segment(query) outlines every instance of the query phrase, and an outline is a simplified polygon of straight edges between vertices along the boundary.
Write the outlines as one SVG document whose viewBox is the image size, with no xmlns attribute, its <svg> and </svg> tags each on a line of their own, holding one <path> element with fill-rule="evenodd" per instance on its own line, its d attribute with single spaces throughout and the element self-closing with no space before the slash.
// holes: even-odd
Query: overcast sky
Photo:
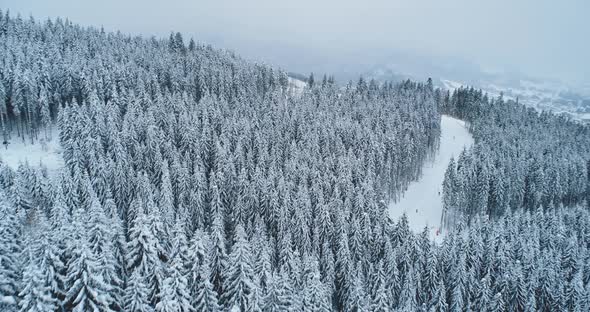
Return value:
<svg viewBox="0 0 590 312">
<path fill-rule="evenodd" d="M 590 0 L 394 0 L 210 0 L 167 0 L 163 1 L 145 0 L 0 0 L 0 8 L 27 16 L 31 14 L 37 18 L 62 16 L 82 25 L 104 26 L 108 30 L 120 30 L 127 33 L 163 36 L 173 30 L 203 40 L 234 48 L 237 52 L 248 50 L 247 55 L 255 57 L 258 50 L 263 58 L 275 53 L 268 47 L 303 49 L 312 53 L 325 54 L 364 52 L 375 51 L 410 51 L 433 55 L 458 57 L 480 65 L 487 70 L 513 70 L 536 76 L 549 77 L 572 81 L 588 81 L 587 75 L 590 71 Z"/>
</svg>

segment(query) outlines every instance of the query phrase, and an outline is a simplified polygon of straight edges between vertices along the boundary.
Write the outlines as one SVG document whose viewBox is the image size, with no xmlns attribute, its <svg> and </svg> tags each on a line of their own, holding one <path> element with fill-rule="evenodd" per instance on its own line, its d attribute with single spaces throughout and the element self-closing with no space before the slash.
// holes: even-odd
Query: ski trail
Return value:
<svg viewBox="0 0 590 312">
<path fill-rule="evenodd" d="M 389 215 L 395 222 L 406 212 L 410 228 L 417 233 L 422 232 L 425 226 L 429 226 L 431 237 L 436 241 L 441 241 L 443 236 L 439 231 L 442 213 L 442 184 L 447 167 L 452 157 L 456 159 L 463 149 L 467 148 L 473 144 L 473 139 L 466 127 L 464 122 L 446 115 L 442 115 L 441 120 L 441 133 L 440 146 L 439 150 L 432 161 L 425 163 L 422 173 L 422 177 L 418 181 L 411 183 L 406 191 L 397 203 L 392 201 L 389 205 Z"/>
</svg>

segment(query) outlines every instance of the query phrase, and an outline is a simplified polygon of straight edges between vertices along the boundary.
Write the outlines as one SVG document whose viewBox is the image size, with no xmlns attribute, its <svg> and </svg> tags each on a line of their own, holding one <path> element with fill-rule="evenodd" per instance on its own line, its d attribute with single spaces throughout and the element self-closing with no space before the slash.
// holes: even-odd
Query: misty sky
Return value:
<svg viewBox="0 0 590 312">
<path fill-rule="evenodd" d="M 302 52 L 301 58 L 317 55 L 348 55 L 349 59 L 368 57 L 377 51 L 383 54 L 395 51 L 460 58 L 479 65 L 486 70 L 511 70 L 537 76 L 587 82 L 586 73 L 590 73 L 590 0 L 489 0 L 485 1 L 463 0 L 294 0 L 290 1 L 276 0 L 169 0 L 165 1 L 143 0 L 103 0 L 99 1 L 67 0 L 0 0 L 0 8 L 27 16 L 31 14 L 37 18 L 62 16 L 82 25 L 104 26 L 108 30 L 120 30 L 127 33 L 166 36 L 173 30 L 195 38 L 231 48 L 250 57 L 275 60 L 279 57 L 296 58 L 296 54 L 280 53 L 286 49 Z"/>
</svg>

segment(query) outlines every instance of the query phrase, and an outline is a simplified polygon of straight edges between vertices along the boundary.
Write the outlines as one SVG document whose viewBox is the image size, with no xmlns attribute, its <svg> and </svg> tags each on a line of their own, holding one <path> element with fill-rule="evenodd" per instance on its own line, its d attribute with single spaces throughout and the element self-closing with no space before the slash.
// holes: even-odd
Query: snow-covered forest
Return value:
<svg viewBox="0 0 590 312">
<path fill-rule="evenodd" d="M 38 21 L 0 12 L 0 119 L 6 151 L 16 145 L 59 140 L 61 161 L 49 170 L 44 163 L 22 163 L 16 167 L 0 162 L 0 311 L 535 311 L 588 311 L 590 307 L 590 213 L 586 204 L 590 196 L 590 128 L 546 113 L 540 114 L 510 100 L 490 99 L 474 89 L 460 89 L 448 95 L 428 82 L 379 83 L 361 79 L 339 87 L 331 77 L 310 78 L 301 94 L 292 92 L 287 74 L 278 68 L 248 62 L 233 53 L 184 39 L 178 32 L 165 39 L 135 37 L 77 25 L 62 19 Z M 406 216 L 391 221 L 387 204 L 400 198 L 409 184 L 421 178 L 422 168 L 440 148 L 441 112 L 466 121 L 476 143 L 449 165 L 443 186 L 444 220 L 449 232 L 441 243 L 432 242 L 428 228 L 417 234 L 410 230 Z"/>
<path fill-rule="evenodd" d="M 562 206 L 568 207 L 583 205 L 590 195 L 590 126 L 571 121 L 564 117 L 545 112 L 541 113 L 513 102 L 504 102 L 502 98 L 490 99 L 478 90 L 459 88 L 452 94 L 446 94 L 441 102 L 441 111 L 469 122 L 476 144 L 472 149 L 467 150 L 449 164 L 443 185 L 445 210 L 450 212 L 447 222 L 452 222 L 458 218 L 457 213 L 469 219 L 477 215 L 496 217 L 518 210 L 534 211 L 538 209 L 549 210 Z"/>
</svg>

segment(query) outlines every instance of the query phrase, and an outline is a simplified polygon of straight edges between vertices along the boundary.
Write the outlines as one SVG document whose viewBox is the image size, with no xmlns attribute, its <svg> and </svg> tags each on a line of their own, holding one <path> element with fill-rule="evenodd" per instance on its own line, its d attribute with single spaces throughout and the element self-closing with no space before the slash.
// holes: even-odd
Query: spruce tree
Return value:
<svg viewBox="0 0 590 312">
<path fill-rule="evenodd" d="M 188 283 L 192 298 L 196 297 L 197 291 L 197 287 L 201 281 L 202 275 L 202 267 L 209 258 L 210 242 L 209 235 L 198 228 L 194 233 L 189 245 L 188 254 Z M 209 279 L 209 274 L 204 278 Z M 210 267 L 209 272 L 210 274 Z"/>
<path fill-rule="evenodd" d="M 308 261 L 305 266 L 304 280 L 302 298 L 302 309 L 305 311 L 313 311 L 317 312 L 322 311 L 330 311 L 331 303 L 330 297 L 320 279 L 319 266 L 317 260 L 313 259 Z"/>
<path fill-rule="evenodd" d="M 96 258 L 89 246 L 88 237 L 84 232 L 82 232 L 74 243 L 73 254 L 68 264 L 67 277 L 67 285 L 68 289 L 65 300 L 64 309 L 75 311 L 111 311 L 111 307 L 112 299 L 109 293 L 111 289 L 109 285 L 104 281 Z M 85 225 L 86 222 L 79 223 Z M 78 231 L 83 231 L 81 227 Z"/>
<path fill-rule="evenodd" d="M 269 280 L 268 288 L 266 297 L 264 299 L 264 311 L 275 312 L 289 310 L 291 306 L 291 300 L 289 292 L 288 294 L 289 289 L 286 281 L 288 279 L 285 274 L 277 273 L 272 276 Z"/>
<path fill-rule="evenodd" d="M 22 289 L 18 297 L 22 298 L 19 303 L 20 311 L 23 312 L 36 312 L 55 311 L 58 305 L 58 303 L 56 299 L 52 297 L 51 290 L 45 279 L 45 274 L 44 270 L 48 269 L 43 259 L 41 263 L 37 263 L 37 260 L 30 249 L 27 251 L 28 255 L 28 263 L 23 273 Z"/>
<path fill-rule="evenodd" d="M 139 269 L 134 271 L 128 281 L 125 291 L 124 302 L 125 300 L 124 310 L 131 312 L 153 312 L 154 310 L 151 306 L 149 300 L 149 291 L 142 275 Z"/>
<path fill-rule="evenodd" d="M 99 200 L 92 189 L 87 192 L 90 194 L 90 207 L 88 211 L 89 217 L 88 224 L 90 225 L 89 234 L 89 246 L 97 262 L 98 267 L 104 283 L 108 285 L 110 297 L 113 301 L 109 304 L 115 309 L 121 306 L 121 290 L 122 281 L 116 269 L 117 263 L 113 251 L 114 247 L 113 244 L 115 236 L 113 232 L 113 228 Z"/>
<path fill-rule="evenodd" d="M 180 253 L 177 253 L 172 260 L 167 276 L 163 281 L 162 290 L 163 293 L 159 296 L 161 299 L 156 306 L 156 311 L 161 312 L 170 312 L 174 311 L 181 312 L 188 312 L 193 311 L 190 300 L 191 299 L 188 285 L 188 281 L 186 277 L 183 273 L 183 261 Z"/>
<path fill-rule="evenodd" d="M 219 305 L 217 293 L 214 289 L 209 277 L 211 274 L 209 265 L 209 261 L 204 261 L 200 267 L 200 277 L 199 277 L 195 287 L 195 292 L 193 296 L 193 306 L 196 311 L 209 311 L 214 312 L 221 311 L 221 307 Z"/>
<path fill-rule="evenodd" d="M 58 240 L 61 235 L 54 236 L 58 229 L 53 229 L 48 223 L 45 218 L 42 216 L 38 218 L 37 237 L 40 249 L 39 254 L 41 269 L 44 274 L 43 279 L 44 284 L 50 289 L 50 298 L 56 306 L 62 306 L 66 291 L 65 284 L 65 280 L 66 266 L 62 259 L 63 250 L 59 250 L 60 244 Z"/>
<path fill-rule="evenodd" d="M 227 270 L 224 279 L 224 292 L 221 298 L 224 305 L 230 310 L 236 307 L 243 311 L 248 310 L 253 289 L 256 285 L 254 283 L 254 273 L 252 267 L 252 257 L 249 243 L 247 239 L 246 234 L 242 226 L 238 224 L 231 252 L 229 256 Z"/>
<path fill-rule="evenodd" d="M 215 212 L 212 226 L 210 251 L 211 259 L 211 281 L 219 296 L 224 292 L 224 280 L 223 280 L 226 268 L 226 250 L 225 239 L 222 216 L 220 212 Z"/>
<path fill-rule="evenodd" d="M 367 296 L 365 292 L 364 283 L 361 273 L 357 271 L 356 273 L 351 273 L 350 279 L 352 280 L 347 297 L 346 296 L 347 301 L 344 305 L 344 311 L 359 312 L 365 311 L 369 311 L 370 305 L 369 301 L 367 300 Z"/>
<path fill-rule="evenodd" d="M 21 251 L 20 243 L 21 239 L 20 228 L 15 209 L 3 200 L 0 203 L 0 294 L 0 308 L 4 309 L 8 311 L 13 311 L 17 309 L 20 275 L 21 269 L 18 261 Z M 1 191 L 0 196 L 5 195 Z"/>
<path fill-rule="evenodd" d="M 371 301 L 370 306 L 370 311 L 375 312 L 382 312 L 389 311 L 390 302 L 391 300 L 387 296 L 390 292 L 386 289 L 385 276 L 383 270 L 383 266 L 381 261 L 375 267 L 373 274 L 373 279 L 372 286 L 370 294 Z"/>
<path fill-rule="evenodd" d="M 506 311 L 505 306 L 505 304 L 501 293 L 496 293 L 493 298 L 490 305 L 489 311 L 494 312 L 499 312 Z"/>
<path fill-rule="evenodd" d="M 132 272 L 138 270 L 143 273 L 148 273 L 158 260 L 157 257 L 156 244 L 154 234 L 150 229 L 148 223 L 149 221 L 143 210 L 141 205 L 138 210 L 135 218 L 132 222 L 129 231 L 129 239 L 127 247 L 128 252 L 127 257 L 127 271 Z M 136 200 L 136 202 L 141 202 L 140 200 Z"/>
</svg>

